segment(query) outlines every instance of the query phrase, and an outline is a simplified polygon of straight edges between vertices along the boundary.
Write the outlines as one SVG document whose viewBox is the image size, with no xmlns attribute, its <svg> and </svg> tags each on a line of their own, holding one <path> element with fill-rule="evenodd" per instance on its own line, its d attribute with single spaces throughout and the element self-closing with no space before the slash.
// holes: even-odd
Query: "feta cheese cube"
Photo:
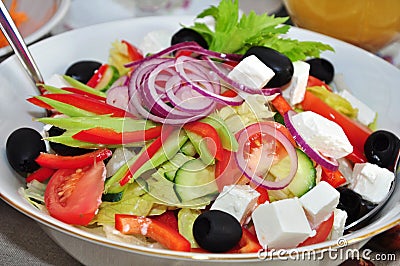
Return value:
<svg viewBox="0 0 400 266">
<path fill-rule="evenodd" d="M 62 76 L 62 75 L 57 74 L 53 74 L 48 80 L 45 81 L 46 85 L 52 86 L 58 88 L 66 87 L 70 87 L 71 86 Z"/>
<path fill-rule="evenodd" d="M 336 123 L 318 114 L 311 111 L 306 111 L 297 114 L 292 117 L 293 124 L 296 130 L 307 143 L 311 147 L 326 156 L 336 158 L 336 159 L 344 157 L 353 151 L 353 147 L 349 141 L 342 128 Z"/>
<path fill-rule="evenodd" d="M 321 181 L 313 188 L 301 197 L 300 201 L 304 209 L 309 222 L 313 228 L 316 228 L 319 224 L 327 219 L 332 213 L 337 206 L 339 202 L 340 194 L 338 191 L 325 181 Z"/>
<path fill-rule="evenodd" d="M 241 62 L 236 66 L 228 73 L 228 77 L 233 80 L 248 87 L 261 89 L 272 79 L 275 74 L 272 69 L 267 66 L 254 55 L 251 55 L 239 61 Z"/>
<path fill-rule="evenodd" d="M 359 194 L 365 199 L 373 203 L 378 203 L 382 201 L 386 196 L 390 190 L 391 184 L 394 179 L 394 173 L 385 168 L 382 168 L 374 164 L 368 163 L 358 163 L 354 165 L 352 178 L 353 180 L 349 187 Z"/>
<path fill-rule="evenodd" d="M 170 46 L 170 42 L 171 34 L 164 30 L 156 30 L 150 32 L 143 38 L 142 42 L 138 45 L 138 49 L 144 54 L 142 55 L 146 55 L 149 53 L 155 53 L 160 51 Z"/>
<path fill-rule="evenodd" d="M 292 79 L 288 87 L 284 90 L 283 91 L 283 96 L 288 99 L 289 99 L 289 102 L 293 105 L 297 104 L 303 101 L 308 81 L 310 66 L 308 63 L 301 61 L 294 61 L 293 64 L 294 70 Z"/>
<path fill-rule="evenodd" d="M 257 200 L 260 194 L 256 190 L 252 188 L 248 185 L 230 185 L 228 186 L 224 186 L 224 188 L 210 208 L 212 210 L 218 210 L 223 211 L 230 214 L 238 220 L 242 224 L 244 224 L 249 215 L 254 209 L 257 203 Z"/>
<path fill-rule="evenodd" d="M 298 198 L 292 198 L 259 205 L 252 214 L 252 217 L 257 237 L 259 242 L 263 247 L 279 249 L 284 248 L 293 248 L 312 235 L 313 231 L 310 226 L 300 202 Z"/>
<path fill-rule="evenodd" d="M 328 238 L 328 240 L 333 240 L 338 239 L 343 236 L 345 224 L 346 220 L 348 215 L 347 215 L 346 211 L 341 210 L 339 209 L 335 209 L 334 212 L 334 220 L 331 232 Z"/>
<path fill-rule="evenodd" d="M 358 109 L 357 120 L 363 124 L 367 126 L 372 123 L 375 119 L 376 115 L 376 112 L 369 107 L 354 96 L 348 91 L 347 90 L 343 90 L 339 92 L 339 95 L 348 100 L 353 107 Z"/>
</svg>

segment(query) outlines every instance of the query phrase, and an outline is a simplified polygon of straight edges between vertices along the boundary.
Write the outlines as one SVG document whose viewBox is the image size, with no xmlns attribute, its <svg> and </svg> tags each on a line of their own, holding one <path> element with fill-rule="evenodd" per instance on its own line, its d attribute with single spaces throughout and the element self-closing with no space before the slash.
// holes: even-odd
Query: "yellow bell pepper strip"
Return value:
<svg viewBox="0 0 400 266">
<path fill-rule="evenodd" d="M 85 154 L 76 156 L 62 156 L 54 154 L 42 153 L 34 160 L 42 167 L 54 169 L 76 169 L 91 165 L 104 160 L 112 155 L 112 151 L 107 149 L 100 149 L 94 151 L 90 153 Z"/>
</svg>

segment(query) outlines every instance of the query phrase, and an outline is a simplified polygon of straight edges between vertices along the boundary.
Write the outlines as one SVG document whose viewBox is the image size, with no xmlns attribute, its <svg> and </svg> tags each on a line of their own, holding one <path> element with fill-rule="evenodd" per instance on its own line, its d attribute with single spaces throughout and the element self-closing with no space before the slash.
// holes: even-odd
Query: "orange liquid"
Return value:
<svg viewBox="0 0 400 266">
<path fill-rule="evenodd" d="M 300 0 L 284 0 L 285 5 L 294 23 L 299 27 L 322 33 L 345 41 L 361 47 L 367 50 L 374 52 L 382 48 L 396 39 L 400 38 L 400 0 Z"/>
</svg>

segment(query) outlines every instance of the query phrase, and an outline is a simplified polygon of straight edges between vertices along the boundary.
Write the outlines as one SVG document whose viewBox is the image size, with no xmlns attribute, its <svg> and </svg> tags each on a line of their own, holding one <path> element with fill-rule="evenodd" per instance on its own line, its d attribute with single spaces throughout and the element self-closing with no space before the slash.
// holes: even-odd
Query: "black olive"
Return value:
<svg viewBox="0 0 400 266">
<path fill-rule="evenodd" d="M 334 77 L 334 73 L 335 73 L 333 64 L 329 61 L 325 59 L 321 58 L 314 58 L 306 61 L 310 66 L 310 69 L 309 74 L 314 77 L 318 78 L 318 79 L 323 81 L 328 84 L 332 81 Z"/>
<path fill-rule="evenodd" d="M 225 252 L 230 250 L 238 243 L 241 238 L 242 234 L 242 229 L 240 224 L 237 219 L 228 213 L 222 211 L 216 210 L 210 210 L 199 215 L 196 219 L 193 225 L 193 235 L 196 241 L 200 247 L 206 250 L 213 252 Z"/>
<path fill-rule="evenodd" d="M 203 38 L 203 36 L 196 31 L 189 28 L 182 28 L 173 35 L 171 41 L 171 45 L 173 45 L 184 42 L 188 42 L 193 41 L 197 43 L 201 46 L 206 49 L 208 49 L 208 45 L 207 41 Z"/>
<path fill-rule="evenodd" d="M 89 60 L 85 61 L 79 61 L 74 63 L 70 66 L 67 69 L 65 74 L 81 82 L 86 84 L 94 74 L 100 67 L 102 64 L 98 62 L 94 61 L 90 61 Z"/>
<path fill-rule="evenodd" d="M 398 137 L 392 133 L 384 130 L 379 130 L 372 133 L 367 139 L 364 145 L 364 152 L 369 162 L 377 165 L 381 167 L 389 168 L 393 167 L 396 159 L 399 153 L 400 145 L 400 141 Z"/>
<path fill-rule="evenodd" d="M 80 155 L 91 152 L 93 150 L 80 148 L 75 147 L 71 147 L 66 145 L 54 142 L 49 142 L 50 146 L 54 151 L 56 153 L 60 155 L 67 156 L 73 156 Z M 51 137 L 58 136 L 62 135 L 65 131 L 64 129 L 59 128 L 55 126 L 52 126 L 48 131 L 49 136 Z"/>
<path fill-rule="evenodd" d="M 359 219 L 376 207 L 376 204 L 370 202 L 364 199 L 357 193 L 349 188 L 345 187 L 341 187 L 337 189 L 340 193 L 339 203 L 337 208 L 346 211 L 348 216 L 346 220 L 346 225 L 348 225 Z"/>
<path fill-rule="evenodd" d="M 46 152 L 46 146 L 42 136 L 35 130 L 31 128 L 19 128 L 10 134 L 7 140 L 6 145 L 6 150 L 7 158 L 9 162 L 13 169 L 19 173 L 24 175 L 24 174 L 33 172 L 41 167 L 35 162 L 35 160 L 41 152 Z"/>
<path fill-rule="evenodd" d="M 273 49 L 267 47 L 259 46 L 254 46 L 247 50 L 243 57 L 244 58 L 249 56 L 254 55 L 267 66 L 273 70 L 276 75 L 267 83 L 266 87 L 279 87 L 284 85 L 291 81 L 293 75 L 294 69 L 293 65 L 291 61 L 288 57 Z"/>
</svg>

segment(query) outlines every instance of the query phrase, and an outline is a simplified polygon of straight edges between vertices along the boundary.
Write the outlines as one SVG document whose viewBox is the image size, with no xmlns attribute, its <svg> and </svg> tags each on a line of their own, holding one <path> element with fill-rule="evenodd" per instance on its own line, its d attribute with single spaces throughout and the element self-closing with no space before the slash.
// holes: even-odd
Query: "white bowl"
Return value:
<svg viewBox="0 0 400 266">
<path fill-rule="evenodd" d="M 24 39 L 27 44 L 31 44 L 47 34 L 61 21 L 66 14 L 68 10 L 70 4 L 70 0 L 19 0 L 17 3 L 17 10 L 20 12 L 24 12 L 28 17 L 27 21 L 23 23 L 19 26 L 19 30 Z M 12 51 L 8 45 L 4 47 L 0 48 L 0 56 L 6 55 L 8 53 Z M 8 8 L 11 2 L 10 0 L 5 0 L 4 2 Z"/>
<path fill-rule="evenodd" d="M 10 205 L 40 223 L 47 233 L 62 247 L 73 256 L 86 265 L 125 265 L 129 264 L 160 265 L 202 265 L 221 264 L 228 265 L 233 263 L 266 265 L 265 261 L 258 258 L 257 254 L 217 254 L 183 253 L 166 250 L 148 248 L 114 241 L 70 225 L 65 224 L 36 209 L 22 198 L 17 192 L 18 188 L 24 185 L 24 180 L 15 173 L 8 164 L 5 154 L 5 143 L 9 134 L 18 127 L 30 126 L 40 130 L 42 125 L 32 121 L 32 117 L 42 116 L 44 111 L 29 104 L 25 99 L 35 94 L 35 90 L 15 57 L 12 57 L 0 64 L 0 90 L 2 97 L 0 97 L 0 135 L 2 151 L 0 155 L 0 189 L 1 197 Z M 139 44 L 144 35 L 150 31 L 163 29 L 173 33 L 180 27 L 180 23 L 191 24 L 193 17 L 178 17 L 148 17 L 114 22 L 92 26 L 58 35 L 32 45 L 31 50 L 46 81 L 53 73 L 63 73 L 72 62 L 84 59 L 91 59 L 106 61 L 111 42 L 117 39 L 125 39 L 135 44 Z M 363 101 L 379 113 L 378 127 L 392 131 L 400 136 L 399 103 L 400 93 L 398 89 L 400 82 L 400 70 L 381 59 L 365 51 L 340 41 L 318 34 L 292 27 L 289 35 L 294 38 L 305 40 L 318 40 L 332 45 L 337 52 L 323 54 L 335 65 L 337 73 L 342 73 L 349 88 Z M 302 248 L 286 254 L 286 259 L 297 252 L 309 251 L 322 253 L 325 264 L 337 265 L 344 256 L 338 256 L 336 261 L 324 251 L 336 248 L 351 249 L 360 247 L 373 236 L 390 228 L 400 222 L 400 187 L 397 186 L 390 200 L 382 211 L 376 216 L 371 224 L 346 236 L 340 243 L 332 241 Z M 321 264 L 319 260 L 308 260 L 306 264 Z M 275 259 L 271 264 L 285 263 Z"/>
</svg>

